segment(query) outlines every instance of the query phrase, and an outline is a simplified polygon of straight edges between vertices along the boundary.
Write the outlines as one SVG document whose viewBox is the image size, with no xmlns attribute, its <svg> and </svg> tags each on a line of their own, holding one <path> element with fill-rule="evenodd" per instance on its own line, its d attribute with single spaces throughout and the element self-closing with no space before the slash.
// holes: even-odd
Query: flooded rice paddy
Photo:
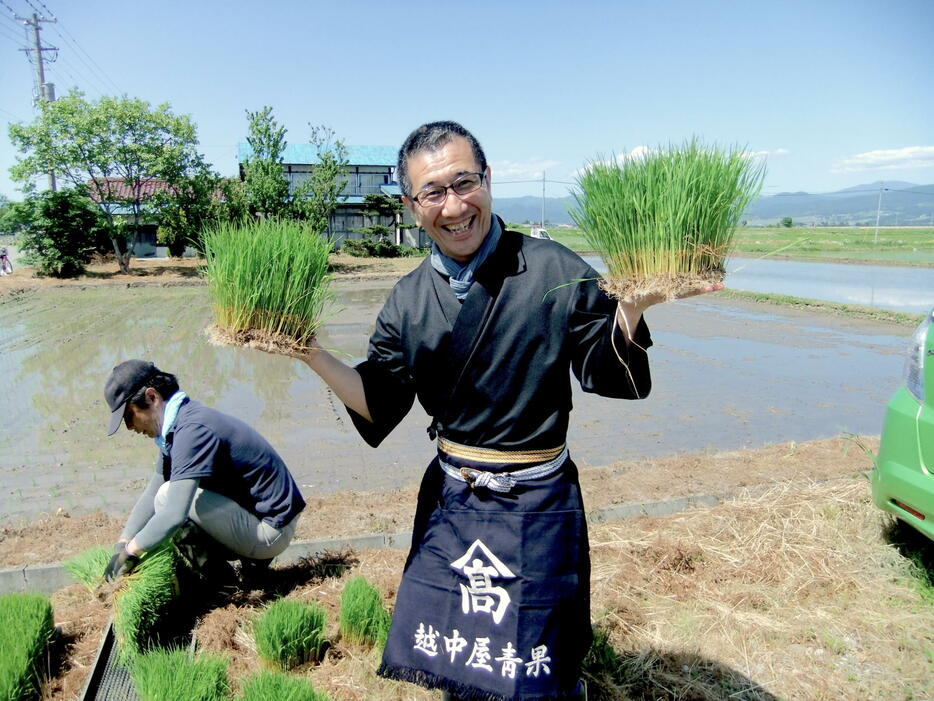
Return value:
<svg viewBox="0 0 934 701">
<path fill-rule="evenodd" d="M 300 362 L 251 350 L 212 346 L 202 332 L 212 317 L 204 286 L 112 287 L 48 289 L 0 299 L 0 374 L 4 387 L 0 403 L 0 523 L 30 519 L 62 509 L 79 514 L 98 508 L 114 514 L 126 513 L 150 475 L 155 451 L 150 440 L 124 430 L 106 438 L 108 410 L 102 399 L 102 385 L 110 369 L 124 358 L 143 357 L 178 375 L 183 387 L 192 397 L 237 416 L 257 427 L 278 449 L 295 474 L 306 496 L 324 495 L 339 490 L 377 490 L 416 483 L 433 450 L 425 431 L 429 418 L 417 407 L 378 450 L 367 447 L 352 428 L 344 409 L 318 378 Z M 570 438 L 571 454 L 582 464 L 605 465 L 617 460 L 689 452 L 724 450 L 825 437 L 845 432 L 878 434 L 886 401 L 901 380 L 902 356 L 911 328 L 766 308 L 708 298 L 656 307 L 647 316 L 656 346 L 651 351 L 655 389 L 648 399 L 636 402 L 614 401 L 575 391 Z M 350 360 L 361 358 L 376 315 L 393 281 L 364 281 L 337 284 L 338 300 L 319 342 Z"/>
</svg>

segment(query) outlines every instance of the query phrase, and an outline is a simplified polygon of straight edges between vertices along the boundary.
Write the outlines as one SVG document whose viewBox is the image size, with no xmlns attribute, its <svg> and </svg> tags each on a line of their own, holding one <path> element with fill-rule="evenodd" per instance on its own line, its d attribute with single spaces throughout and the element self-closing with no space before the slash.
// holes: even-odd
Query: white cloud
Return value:
<svg viewBox="0 0 934 701">
<path fill-rule="evenodd" d="M 627 153 L 621 153 L 612 158 L 605 159 L 601 161 L 590 162 L 586 164 L 572 173 L 572 177 L 576 179 L 585 173 L 590 167 L 596 163 L 610 164 L 615 163 L 624 166 L 627 160 L 637 160 L 645 157 L 652 151 L 648 146 L 641 145 L 634 148 Z"/>
<path fill-rule="evenodd" d="M 746 155 L 751 158 L 757 158 L 766 159 L 770 157 L 783 156 L 788 155 L 790 151 L 784 148 L 779 148 L 772 150 L 765 150 L 749 152 L 746 152 Z"/>
<path fill-rule="evenodd" d="M 839 161 L 831 168 L 831 172 L 852 172 L 876 170 L 889 170 L 913 168 L 934 168 L 934 146 L 913 146 L 899 149 L 875 150 L 850 156 Z"/>
<path fill-rule="evenodd" d="M 560 165 L 559 161 L 540 159 L 535 159 L 525 162 L 499 161 L 489 163 L 494 184 L 498 181 L 527 180 L 541 180 L 543 172 L 551 170 Z"/>
</svg>

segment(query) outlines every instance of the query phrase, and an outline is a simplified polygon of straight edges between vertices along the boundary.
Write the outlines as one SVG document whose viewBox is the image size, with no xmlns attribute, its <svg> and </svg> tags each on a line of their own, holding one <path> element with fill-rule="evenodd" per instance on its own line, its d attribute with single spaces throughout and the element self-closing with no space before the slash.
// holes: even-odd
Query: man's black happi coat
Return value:
<svg viewBox="0 0 934 701">
<path fill-rule="evenodd" d="M 372 423 L 351 412 L 355 426 L 370 445 L 377 446 L 408 413 L 416 396 L 433 421 L 433 432 L 455 444 L 506 451 L 555 449 L 564 445 L 571 406 L 571 369 L 585 391 L 616 398 L 644 398 L 651 388 L 646 349 L 652 344 L 644 321 L 634 333 L 636 346 L 628 346 L 613 322 L 616 305 L 597 285 L 598 274 L 576 254 L 556 243 L 505 230 L 497 247 L 478 269 L 475 282 L 463 303 L 457 300 L 446 279 L 426 261 L 395 286 L 378 318 L 366 361 L 357 367 L 362 378 Z M 471 487 L 443 472 L 436 457 L 428 467 L 420 490 L 412 546 L 398 593 L 392 627 L 380 674 L 450 691 L 467 699 L 541 699 L 569 697 L 578 681 L 580 663 L 590 644 L 588 543 L 576 467 L 570 459 L 550 475 L 518 484 L 506 494 Z M 470 460 L 441 454 L 449 465 L 511 471 L 529 465 L 471 465 Z"/>
</svg>

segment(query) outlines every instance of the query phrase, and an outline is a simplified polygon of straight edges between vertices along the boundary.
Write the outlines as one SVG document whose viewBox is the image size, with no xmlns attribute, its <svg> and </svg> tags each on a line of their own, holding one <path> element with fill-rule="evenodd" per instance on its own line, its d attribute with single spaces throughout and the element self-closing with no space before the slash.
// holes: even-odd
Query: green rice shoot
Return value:
<svg viewBox="0 0 934 701">
<path fill-rule="evenodd" d="M 227 672 L 228 661 L 220 655 L 207 655 L 191 657 L 185 649 L 157 649 L 137 657 L 130 671 L 140 701 L 226 701 L 229 697 L 230 688 Z"/>
<path fill-rule="evenodd" d="M 205 267 L 215 324 L 209 331 L 212 341 L 221 344 L 255 347 L 274 352 L 286 353 L 306 350 L 322 322 L 325 310 L 332 298 L 329 288 L 328 257 L 332 244 L 304 222 L 271 219 L 259 221 L 222 224 L 204 234 Z"/>
<path fill-rule="evenodd" d="M 62 563 L 64 568 L 76 581 L 92 591 L 104 582 L 103 574 L 113 554 L 112 550 L 104 546 L 96 546 L 66 560 Z"/>
<path fill-rule="evenodd" d="M 731 252 L 736 227 L 748 203 L 759 194 L 764 176 L 764 163 L 737 147 L 726 148 L 706 145 L 695 138 L 682 144 L 659 148 L 642 155 L 591 163 L 578 178 L 572 217 L 584 233 L 589 246 L 600 255 L 609 270 L 602 286 L 613 296 L 624 301 L 643 295 L 661 294 L 666 299 L 722 281 L 725 275 L 724 262 Z"/>
<path fill-rule="evenodd" d="M 51 604 L 46 596 L 28 593 L 14 593 L 0 596 L 0 701 L 23 701 L 39 697 L 45 675 L 48 645 L 54 630 L 54 622 Z"/>
<path fill-rule="evenodd" d="M 249 678 L 243 685 L 241 694 L 235 701 L 328 701 L 328 696 L 322 692 L 315 690 L 309 682 L 303 679 L 290 677 L 285 674 L 264 670 Z"/>
<path fill-rule="evenodd" d="M 357 576 L 348 580 L 341 593 L 339 626 L 342 637 L 351 643 L 384 646 L 388 637 L 391 618 L 385 609 L 379 592 L 365 577 Z"/>
<path fill-rule="evenodd" d="M 117 580 L 114 592 L 114 614 L 113 629 L 119 648 L 119 660 L 128 666 L 152 645 L 156 638 L 160 620 L 177 596 L 177 581 L 176 576 L 177 558 L 173 544 L 168 542 L 144 554 L 133 571 Z"/>
<path fill-rule="evenodd" d="M 326 613 L 318 604 L 286 599 L 279 599 L 269 604 L 254 622 L 254 636 L 257 652 L 263 660 L 284 670 L 290 669 L 306 662 L 317 662 L 321 660 L 328 644 L 325 634 Z"/>
</svg>

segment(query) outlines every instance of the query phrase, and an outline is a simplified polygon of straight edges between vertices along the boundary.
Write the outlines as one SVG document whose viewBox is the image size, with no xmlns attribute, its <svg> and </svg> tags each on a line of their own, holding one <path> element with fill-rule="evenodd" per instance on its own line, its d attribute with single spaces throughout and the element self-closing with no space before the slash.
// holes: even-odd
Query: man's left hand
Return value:
<svg viewBox="0 0 934 701">
<path fill-rule="evenodd" d="M 634 300 L 625 302 L 620 302 L 617 309 L 617 320 L 622 331 L 629 341 L 644 311 L 651 306 L 668 301 L 667 297 L 659 292 L 640 296 Z M 675 296 L 675 299 L 683 299 L 706 293 L 716 292 L 724 289 L 723 283 L 717 282 L 701 287 L 695 288 Z"/>
<path fill-rule="evenodd" d="M 114 581 L 115 579 L 132 571 L 138 563 L 139 557 L 129 553 L 126 547 L 127 543 L 119 543 L 116 547 L 116 551 L 105 569 L 103 577 L 108 582 Z"/>
</svg>

